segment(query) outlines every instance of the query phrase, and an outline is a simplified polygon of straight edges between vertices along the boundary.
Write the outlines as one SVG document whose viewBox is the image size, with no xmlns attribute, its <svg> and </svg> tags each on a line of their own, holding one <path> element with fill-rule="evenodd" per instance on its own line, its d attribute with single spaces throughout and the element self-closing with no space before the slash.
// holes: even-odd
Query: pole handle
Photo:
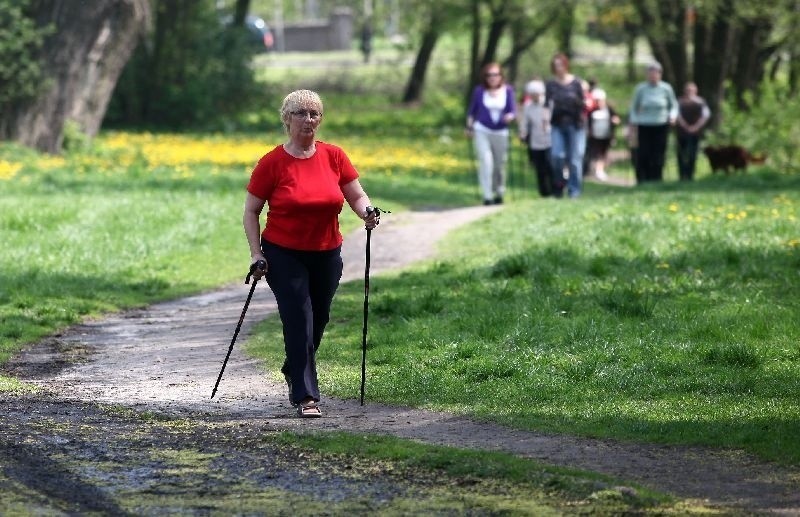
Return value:
<svg viewBox="0 0 800 517">
<path fill-rule="evenodd" d="M 245 279 L 245 284 L 249 284 L 251 278 L 255 272 L 256 268 L 262 271 L 266 271 L 266 262 L 260 259 L 251 265 L 248 273 Z"/>
</svg>

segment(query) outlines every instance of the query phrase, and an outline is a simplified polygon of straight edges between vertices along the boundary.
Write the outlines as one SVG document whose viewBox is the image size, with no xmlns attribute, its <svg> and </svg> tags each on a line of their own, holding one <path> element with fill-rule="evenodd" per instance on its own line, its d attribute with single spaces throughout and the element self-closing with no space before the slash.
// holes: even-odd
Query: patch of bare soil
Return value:
<svg viewBox="0 0 800 517">
<path fill-rule="evenodd" d="M 245 422 L 273 430 L 332 430 L 385 434 L 439 445 L 503 451 L 551 464 L 590 470 L 715 506 L 744 509 L 748 513 L 800 515 L 800 470 L 769 463 L 739 452 L 697 447 L 668 446 L 601 440 L 516 430 L 456 415 L 370 403 L 361 408 L 357 400 L 323 399 L 324 418 L 312 420 L 294 418 L 294 411 L 287 402 L 285 385 L 240 352 L 240 347 L 235 347 L 214 401 L 209 398 L 247 294 L 247 286 L 236 284 L 220 290 L 111 316 L 102 320 L 84 323 L 24 351 L 4 368 L 11 374 L 42 387 L 69 412 L 86 412 L 89 401 L 196 420 L 220 419 Z M 372 233 L 371 271 L 372 275 L 433 257 L 437 241 L 453 228 L 491 213 L 499 207 L 479 207 L 445 211 L 423 211 L 386 216 L 381 227 Z M 365 233 L 362 229 L 346 237 L 343 252 L 345 264 L 344 281 L 363 278 Z M 277 310 L 268 286 L 259 284 L 239 338 L 243 341 L 254 322 Z M 16 465 L 30 465 L 35 472 L 37 461 L 44 461 L 36 451 L 41 442 L 19 438 L 26 445 L 12 453 L 8 439 L 0 442 L 0 459 L 12 458 Z M 23 425 L 33 414 L 17 401 L 13 408 L 0 401 L 12 425 Z M 86 492 L 85 496 L 104 510 L 102 498 Z M 25 479 L 24 466 L 18 478 Z"/>
</svg>

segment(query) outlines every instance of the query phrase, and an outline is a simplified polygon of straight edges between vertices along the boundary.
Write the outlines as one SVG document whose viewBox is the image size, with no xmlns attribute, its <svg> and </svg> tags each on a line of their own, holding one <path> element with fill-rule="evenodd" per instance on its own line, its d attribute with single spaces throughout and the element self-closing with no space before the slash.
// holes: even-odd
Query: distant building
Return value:
<svg viewBox="0 0 800 517">
<path fill-rule="evenodd" d="M 277 39 L 276 48 L 283 51 L 313 51 L 336 50 L 351 50 L 354 31 L 353 13 L 349 7 L 338 7 L 333 10 L 328 20 L 315 20 L 289 23 L 274 27 Z"/>
</svg>

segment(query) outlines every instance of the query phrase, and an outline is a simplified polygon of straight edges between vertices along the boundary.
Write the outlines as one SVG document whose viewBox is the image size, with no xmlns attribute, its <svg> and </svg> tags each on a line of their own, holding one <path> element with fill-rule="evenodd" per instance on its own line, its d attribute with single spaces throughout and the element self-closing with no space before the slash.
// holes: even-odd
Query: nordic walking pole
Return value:
<svg viewBox="0 0 800 517">
<path fill-rule="evenodd" d="M 371 233 L 372 229 L 366 228 L 367 235 L 365 257 L 365 291 L 363 315 L 362 352 L 361 375 L 360 400 L 361 407 L 364 405 L 364 401 L 366 377 L 366 360 L 367 340 L 368 318 L 369 279 L 370 259 L 370 247 Z M 374 211 L 377 219 L 383 210 L 377 207 L 367 206 L 366 209 L 367 216 Z M 391 213 L 387 209 L 382 212 Z"/>
<path fill-rule="evenodd" d="M 252 284 L 232 339 L 221 369 L 211 395 L 211 399 L 213 399 L 234 346 L 235 341 L 239 333 L 247 310 L 255 289 L 258 282 L 258 278 L 255 278 Z M 255 263 L 251 264 L 250 270 L 245 279 L 245 284 L 249 284 L 251 276 L 252 276 L 256 268 L 262 271 L 266 271 L 266 262 L 262 260 L 259 260 Z"/>
</svg>

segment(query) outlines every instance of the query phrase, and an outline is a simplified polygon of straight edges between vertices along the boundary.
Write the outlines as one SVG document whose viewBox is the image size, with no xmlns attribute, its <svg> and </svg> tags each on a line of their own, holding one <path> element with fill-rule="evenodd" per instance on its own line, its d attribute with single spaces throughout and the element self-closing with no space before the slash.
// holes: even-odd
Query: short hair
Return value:
<svg viewBox="0 0 800 517">
<path fill-rule="evenodd" d="M 481 76 L 480 80 L 482 85 L 488 89 L 489 85 L 486 75 L 489 69 L 493 68 L 497 68 L 500 72 L 500 78 L 501 80 L 500 85 L 504 84 L 504 77 L 502 68 L 500 64 L 496 62 L 489 62 L 482 67 L 480 72 Z"/>
<path fill-rule="evenodd" d="M 561 60 L 564 64 L 567 71 L 570 67 L 570 61 L 568 56 L 564 52 L 559 52 L 554 55 L 551 60 L 550 64 L 551 72 L 555 73 L 555 69 L 554 64 L 556 60 Z"/>
<path fill-rule="evenodd" d="M 648 64 L 646 69 L 648 72 L 651 71 L 655 71 L 662 72 L 663 68 L 661 64 L 657 61 L 653 61 Z"/>
<path fill-rule="evenodd" d="M 541 95 L 545 94 L 545 85 L 543 81 L 539 80 L 532 80 L 525 84 L 525 92 L 530 95 L 537 94 Z"/>
<path fill-rule="evenodd" d="M 311 90 L 302 90 L 296 90 L 290 93 L 284 98 L 280 111 L 281 120 L 285 129 L 288 133 L 289 121 L 292 112 L 301 109 L 310 109 L 317 110 L 321 115 L 323 112 L 323 104 L 319 94 Z"/>
</svg>

